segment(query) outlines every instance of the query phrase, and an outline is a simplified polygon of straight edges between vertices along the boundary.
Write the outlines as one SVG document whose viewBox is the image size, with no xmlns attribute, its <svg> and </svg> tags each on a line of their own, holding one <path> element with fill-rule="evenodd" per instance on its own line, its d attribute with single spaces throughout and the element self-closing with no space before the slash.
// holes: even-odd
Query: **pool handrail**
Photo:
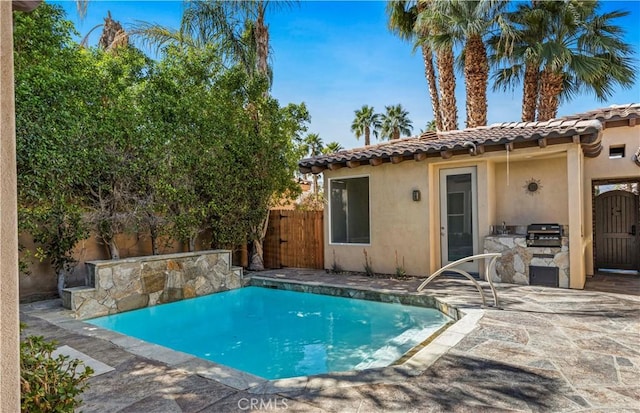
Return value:
<svg viewBox="0 0 640 413">
<path fill-rule="evenodd" d="M 446 271 L 455 272 L 464 276 L 474 284 L 478 290 L 481 296 L 483 306 L 486 306 L 486 302 L 482 288 L 475 278 L 466 271 L 455 267 L 466 262 L 478 259 L 483 259 L 485 264 L 485 275 L 493 295 L 494 303 L 494 308 L 500 308 L 497 292 L 492 282 L 491 277 L 495 268 L 495 264 L 498 257 L 502 255 L 501 253 L 485 253 L 466 257 L 448 264 L 444 266 L 430 276 L 418 286 L 417 291 L 419 292 L 434 279 Z M 487 261 L 487 257 L 492 259 Z"/>
</svg>

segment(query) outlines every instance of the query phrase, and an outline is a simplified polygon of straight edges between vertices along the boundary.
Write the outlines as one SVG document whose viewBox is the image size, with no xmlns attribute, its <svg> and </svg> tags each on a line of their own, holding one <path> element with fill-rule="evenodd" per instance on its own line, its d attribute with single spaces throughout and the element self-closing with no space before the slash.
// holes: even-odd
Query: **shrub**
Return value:
<svg viewBox="0 0 640 413">
<path fill-rule="evenodd" d="M 372 263 L 372 259 L 370 258 L 369 257 L 367 252 L 366 249 L 363 249 L 364 259 L 365 259 L 364 266 L 364 271 L 367 276 L 371 277 L 375 276 L 375 274 Z"/>
<path fill-rule="evenodd" d="M 396 276 L 400 278 L 406 277 L 406 273 L 404 261 L 404 255 L 402 258 L 402 264 L 399 263 L 397 249 L 395 252 L 395 258 Z"/>
<path fill-rule="evenodd" d="M 70 361 L 68 356 L 59 355 L 55 358 L 52 354 L 55 348 L 55 342 L 46 342 L 42 336 L 28 336 L 20 343 L 21 393 L 21 411 L 32 413 L 57 412 L 55 413 L 71 412 L 82 403 L 76 397 L 87 387 L 86 380 L 94 372 L 90 367 L 86 366 L 83 372 L 79 372 L 82 362 L 76 359 Z"/>
</svg>

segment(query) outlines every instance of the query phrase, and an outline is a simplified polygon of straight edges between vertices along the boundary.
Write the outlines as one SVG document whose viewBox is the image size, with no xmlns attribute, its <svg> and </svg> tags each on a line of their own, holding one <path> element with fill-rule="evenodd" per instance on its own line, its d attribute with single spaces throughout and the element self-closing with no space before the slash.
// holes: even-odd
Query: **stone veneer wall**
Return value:
<svg viewBox="0 0 640 413">
<path fill-rule="evenodd" d="M 106 315 L 209 294 L 216 292 L 242 287 L 242 268 L 231 268 L 231 250 L 212 250 L 187 253 L 130 258 L 118 260 L 87 262 L 87 287 L 68 288 L 63 295 L 63 305 L 75 311 L 76 317 L 82 319 Z"/>
<path fill-rule="evenodd" d="M 559 268 L 559 288 L 569 288 L 569 250 L 567 237 L 562 237 L 561 247 L 526 247 L 526 235 L 497 235 L 484 237 L 484 253 L 502 253 L 502 257 L 498 258 L 496 265 L 496 274 L 492 280 L 498 282 L 529 285 L 529 266 L 555 267 Z M 539 257 L 534 255 L 543 255 L 546 257 Z"/>
</svg>

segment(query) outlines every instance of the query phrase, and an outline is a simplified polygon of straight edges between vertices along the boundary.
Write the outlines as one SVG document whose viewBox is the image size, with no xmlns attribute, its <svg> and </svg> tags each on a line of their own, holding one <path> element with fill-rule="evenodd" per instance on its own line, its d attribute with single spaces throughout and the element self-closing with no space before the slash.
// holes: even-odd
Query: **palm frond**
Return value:
<svg viewBox="0 0 640 413">
<path fill-rule="evenodd" d="M 156 23 L 152 23 L 141 21 L 135 21 L 128 29 L 129 34 L 140 39 L 143 46 L 151 49 L 155 49 L 158 53 L 162 47 L 172 43 L 190 46 L 195 46 L 192 39 L 189 37 L 184 37 L 180 31 L 171 29 Z"/>
</svg>

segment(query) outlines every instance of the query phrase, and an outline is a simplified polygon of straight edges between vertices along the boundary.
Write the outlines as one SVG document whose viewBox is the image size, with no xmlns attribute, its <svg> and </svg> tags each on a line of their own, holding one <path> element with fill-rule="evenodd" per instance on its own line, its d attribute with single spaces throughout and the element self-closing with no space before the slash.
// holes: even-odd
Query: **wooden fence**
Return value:
<svg viewBox="0 0 640 413">
<path fill-rule="evenodd" d="M 323 211 L 271 210 L 268 228 L 264 244 L 264 263 L 266 268 L 280 268 L 284 267 L 307 268 L 315 268 L 320 269 L 324 268 Z"/>
</svg>

